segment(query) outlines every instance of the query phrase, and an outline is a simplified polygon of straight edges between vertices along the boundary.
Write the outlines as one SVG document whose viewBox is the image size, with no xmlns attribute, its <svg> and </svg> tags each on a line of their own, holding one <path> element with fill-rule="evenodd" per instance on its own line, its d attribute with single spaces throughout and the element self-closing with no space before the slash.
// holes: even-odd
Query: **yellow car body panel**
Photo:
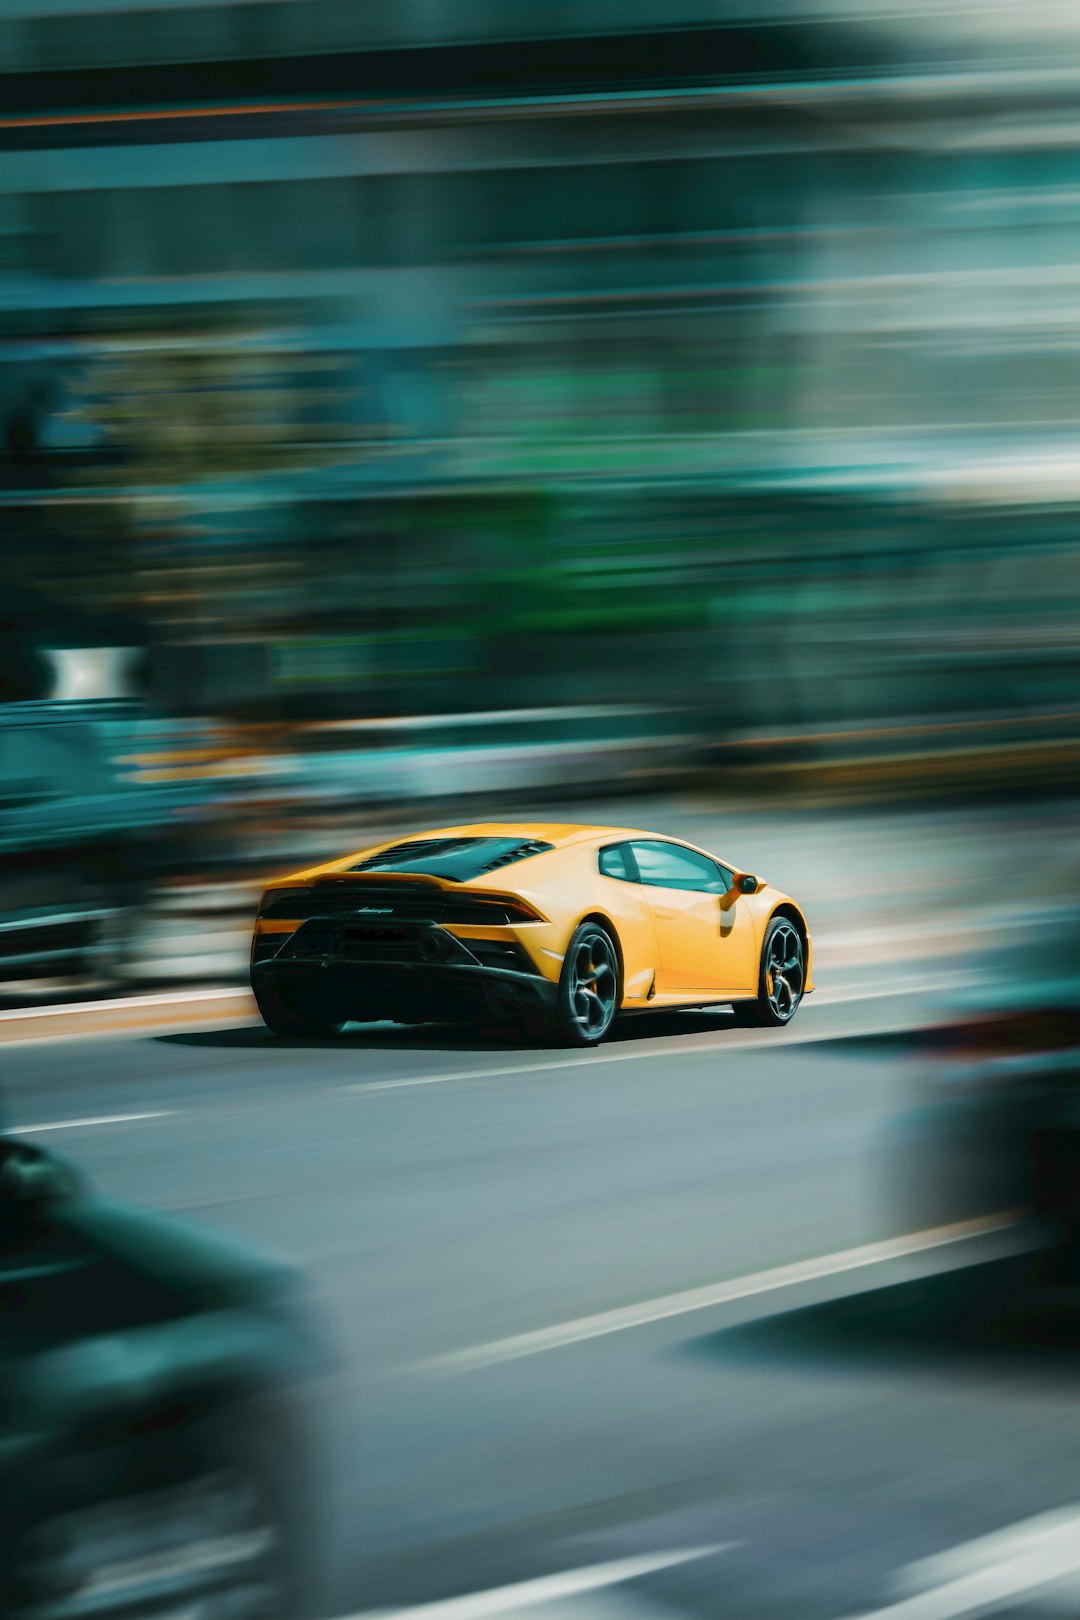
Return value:
<svg viewBox="0 0 1080 1620">
<path fill-rule="evenodd" d="M 275 917 L 257 919 L 253 956 L 262 933 L 287 934 L 303 921 L 282 916 L 288 890 L 339 878 L 358 888 L 375 881 L 386 893 L 396 883 L 416 892 L 417 883 L 450 895 L 515 902 L 531 909 L 536 919 L 442 924 L 458 940 L 502 941 L 525 951 L 534 973 L 555 986 L 573 933 L 585 919 L 602 919 L 615 939 L 621 963 L 621 1011 L 751 1000 L 758 992 L 762 945 L 767 925 L 778 912 L 789 916 L 805 941 L 805 993 L 812 990 L 812 940 L 804 913 L 792 898 L 759 878 L 756 892 L 721 895 L 606 876 L 599 869 L 599 855 L 606 846 L 627 843 L 665 844 L 703 855 L 739 876 L 739 865 L 687 841 L 635 828 L 539 822 L 489 822 L 439 828 L 389 840 L 276 880 L 265 892 L 263 906 L 273 898 Z M 553 846 L 494 871 L 460 881 L 412 872 L 401 875 L 390 870 L 356 871 L 356 865 L 407 842 L 491 837 L 542 841 Z"/>
</svg>

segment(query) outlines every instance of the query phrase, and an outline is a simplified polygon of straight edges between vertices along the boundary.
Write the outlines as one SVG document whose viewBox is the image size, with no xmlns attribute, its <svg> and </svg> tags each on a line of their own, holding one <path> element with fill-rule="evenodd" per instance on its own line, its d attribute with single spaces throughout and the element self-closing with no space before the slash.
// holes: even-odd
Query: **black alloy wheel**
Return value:
<svg viewBox="0 0 1080 1620">
<path fill-rule="evenodd" d="M 792 920 L 778 916 L 769 924 L 763 944 L 759 974 L 758 996 L 754 1001 L 735 1004 L 733 1009 L 737 1024 L 758 1027 L 780 1026 L 790 1022 L 802 999 L 806 976 L 805 949 L 801 935 Z"/>
<path fill-rule="evenodd" d="M 620 991 L 618 953 L 610 935 L 601 924 L 585 923 L 577 927 L 567 950 L 560 977 L 555 1018 L 555 1035 L 567 1044 L 582 1046 L 596 1045 L 607 1034 L 617 1011 Z"/>
</svg>

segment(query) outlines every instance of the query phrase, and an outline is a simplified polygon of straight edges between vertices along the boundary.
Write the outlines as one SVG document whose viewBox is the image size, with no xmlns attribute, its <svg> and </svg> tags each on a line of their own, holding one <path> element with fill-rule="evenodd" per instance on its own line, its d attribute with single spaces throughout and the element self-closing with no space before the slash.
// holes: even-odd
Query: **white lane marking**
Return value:
<svg viewBox="0 0 1080 1620">
<path fill-rule="evenodd" d="M 633 1580 L 643 1575 L 725 1551 L 736 1543 L 721 1543 L 715 1545 L 612 1561 L 475 1593 L 407 1608 L 365 1611 L 351 1620 L 446 1620 L 481 1620 L 559 1600 Z"/>
<path fill-rule="evenodd" d="M 163 1110 L 106 1116 L 86 1117 L 38 1124 L 10 1127 L 3 1133 L 7 1135 L 34 1135 L 42 1132 L 110 1125 L 171 1117 L 176 1114 L 178 1110 Z"/>
<path fill-rule="evenodd" d="M 519 1074 L 535 1073 L 588 1065 L 606 1061 L 630 1060 L 637 1057 L 656 1056 L 655 1051 L 623 1054 L 607 1053 L 585 1058 L 572 1058 L 481 1069 L 391 1080 L 343 1084 L 339 1089 L 344 1092 L 360 1095 L 368 1093 L 467 1081 L 512 1078 Z"/>
<path fill-rule="evenodd" d="M 412 1365 L 427 1371 L 454 1372 L 476 1369 L 561 1348 L 685 1314 L 796 1286 L 996 1233 L 1014 1232 L 1018 1242 L 1007 1247 L 1010 1253 L 1025 1247 L 1016 1216 L 1007 1211 L 995 1215 L 935 1228 L 746 1275 L 565 1322 L 526 1333 L 431 1357 Z"/>
<path fill-rule="evenodd" d="M 833 988 L 828 986 L 810 994 L 812 998 L 805 1003 L 806 1008 L 838 1005 L 869 1000 L 894 998 L 906 995 L 929 994 L 966 986 L 977 981 L 979 975 L 973 969 L 946 975 L 937 975 L 915 980 L 908 980 L 891 987 Z"/>
<path fill-rule="evenodd" d="M 1080 1512 L 1074 1507 L 1043 1514 L 909 1567 L 899 1578 L 900 1589 L 929 1578 L 946 1577 L 941 1584 L 860 1616 L 856 1620 L 956 1620 L 964 1615 L 987 1614 L 1013 1605 L 1020 1595 L 1065 1579 L 1080 1571 Z"/>
<path fill-rule="evenodd" d="M 980 1572 L 992 1566 L 1039 1549 L 1048 1544 L 1047 1537 L 1057 1537 L 1059 1529 L 1070 1527 L 1073 1540 L 1080 1551 L 1078 1507 L 1072 1504 L 1030 1517 L 912 1563 L 899 1572 L 892 1584 L 898 1596 L 911 1596 Z"/>
<path fill-rule="evenodd" d="M 184 992 L 173 991 L 110 999 L 11 1009 L 0 1011 L 0 1022 L 68 1015 L 93 1015 L 116 1010 L 134 1010 L 164 1005 L 188 1005 L 199 1002 L 239 998 L 250 994 L 245 986 L 239 985 L 233 988 L 221 988 Z"/>
</svg>

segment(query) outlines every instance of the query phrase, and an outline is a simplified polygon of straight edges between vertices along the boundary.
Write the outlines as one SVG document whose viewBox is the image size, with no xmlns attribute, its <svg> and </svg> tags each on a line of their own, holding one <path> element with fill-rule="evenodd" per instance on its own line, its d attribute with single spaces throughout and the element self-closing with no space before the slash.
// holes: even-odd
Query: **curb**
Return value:
<svg viewBox="0 0 1080 1620">
<path fill-rule="evenodd" d="M 109 1036 L 147 1035 L 171 1031 L 206 1028 L 258 1021 L 258 1012 L 249 989 L 230 988 L 153 994 L 100 1001 L 11 1009 L 0 1012 L 0 1048 Z"/>
</svg>

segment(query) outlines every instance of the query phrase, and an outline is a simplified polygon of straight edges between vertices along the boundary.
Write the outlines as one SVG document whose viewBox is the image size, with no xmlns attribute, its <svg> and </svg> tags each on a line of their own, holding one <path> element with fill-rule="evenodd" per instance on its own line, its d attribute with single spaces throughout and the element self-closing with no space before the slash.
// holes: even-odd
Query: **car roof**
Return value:
<svg viewBox="0 0 1080 1620">
<path fill-rule="evenodd" d="M 600 845 L 626 839 L 645 839 L 679 843 L 690 848 L 699 848 L 685 840 L 639 829 L 604 825 L 530 820 L 463 824 L 396 835 L 325 863 L 274 880 L 292 882 L 353 870 L 359 856 L 367 856 L 408 843 L 455 838 L 518 838 L 523 842 L 537 840 L 559 849 L 577 845 Z M 495 875 L 486 873 L 465 881 L 477 886 L 487 886 L 496 881 Z"/>
<path fill-rule="evenodd" d="M 458 837 L 519 837 L 523 840 L 541 840 L 557 848 L 591 841 L 604 842 L 614 839 L 632 838 L 663 839 L 674 842 L 682 841 L 677 839 L 666 839 L 665 835 L 638 829 L 592 824 L 534 821 L 509 821 L 466 824 L 420 831 L 395 838 L 392 843 Z"/>
</svg>

